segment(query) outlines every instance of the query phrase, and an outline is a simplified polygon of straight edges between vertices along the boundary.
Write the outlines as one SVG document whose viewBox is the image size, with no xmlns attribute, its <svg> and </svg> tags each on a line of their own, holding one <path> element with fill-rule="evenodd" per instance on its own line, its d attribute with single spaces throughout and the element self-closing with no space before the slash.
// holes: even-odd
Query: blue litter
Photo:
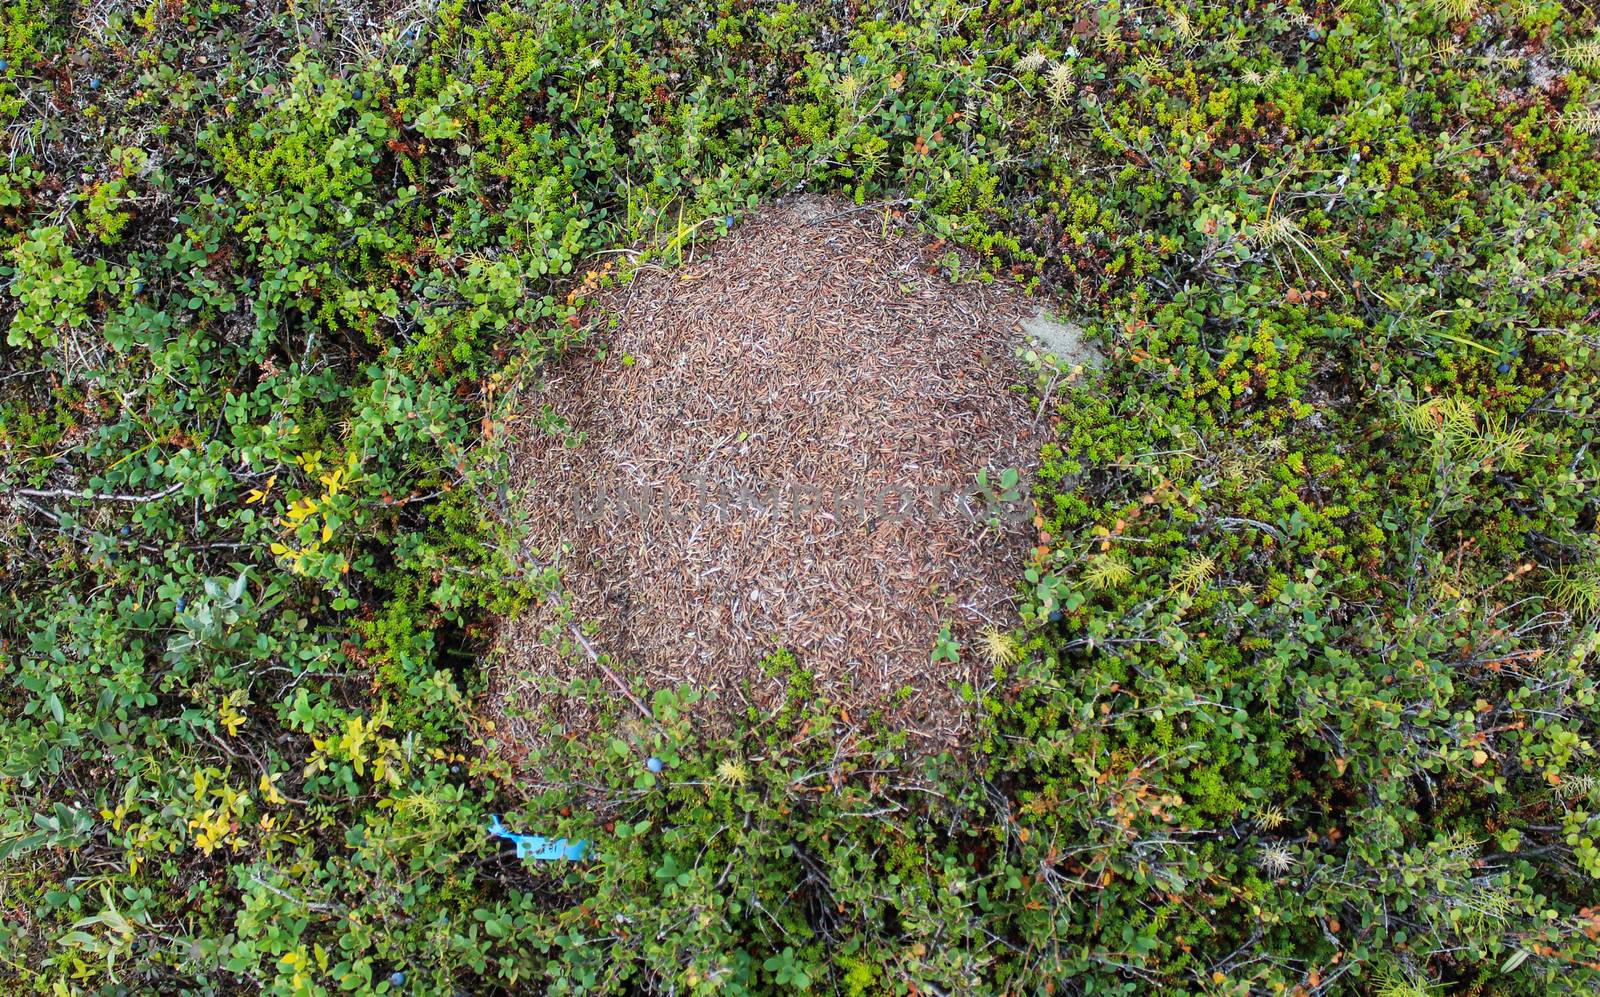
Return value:
<svg viewBox="0 0 1600 997">
<path fill-rule="evenodd" d="M 586 857 L 588 850 L 588 842 L 584 840 L 571 840 L 564 838 L 547 838 L 543 836 L 513 833 L 505 828 L 498 815 L 491 815 L 491 823 L 488 829 L 490 835 L 507 839 L 515 842 L 518 858 L 530 858 L 543 861 L 580 860 Z"/>
</svg>

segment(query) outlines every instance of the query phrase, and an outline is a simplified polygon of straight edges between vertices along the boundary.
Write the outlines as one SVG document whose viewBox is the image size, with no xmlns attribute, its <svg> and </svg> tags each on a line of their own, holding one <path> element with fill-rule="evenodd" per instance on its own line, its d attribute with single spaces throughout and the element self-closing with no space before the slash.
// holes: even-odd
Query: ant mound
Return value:
<svg viewBox="0 0 1600 997">
<path fill-rule="evenodd" d="M 512 456 L 519 514 L 530 527 L 528 559 L 560 573 L 559 587 L 498 628 L 490 708 L 510 751 L 595 729 L 603 712 L 644 713 L 652 691 L 687 684 L 715 694 L 694 711 L 700 722 L 725 729 L 736 714 L 759 720 L 778 708 L 794 681 L 840 708 L 846 722 L 891 724 L 924 749 L 957 746 L 970 725 L 970 695 L 992 672 L 975 645 L 986 628 L 1014 626 L 1017 583 L 1033 540 L 1034 510 L 1022 492 L 1037 453 L 1029 438 L 1034 412 L 1019 390 L 1021 330 L 1038 308 L 1019 293 L 990 284 L 950 282 L 951 249 L 910 233 L 885 236 L 882 216 L 833 200 L 802 196 L 759 211 L 697 259 L 671 270 L 649 267 L 590 301 L 602 331 L 552 364 L 526 396 Z"/>
</svg>

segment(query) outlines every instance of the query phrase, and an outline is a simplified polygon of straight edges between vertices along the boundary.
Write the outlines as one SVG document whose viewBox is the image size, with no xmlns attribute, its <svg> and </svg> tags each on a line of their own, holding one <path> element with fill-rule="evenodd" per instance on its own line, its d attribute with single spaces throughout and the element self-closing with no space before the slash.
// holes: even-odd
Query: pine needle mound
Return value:
<svg viewBox="0 0 1600 997">
<path fill-rule="evenodd" d="M 883 215 L 838 201 L 803 196 L 766 208 L 682 268 L 641 272 L 629 285 L 602 293 L 595 307 L 616 321 L 555 364 L 528 396 L 513 459 L 522 513 L 532 528 L 530 558 L 562 570 L 562 592 L 501 625 L 492 701 L 500 731 L 525 748 L 543 740 L 556 723 L 572 734 L 590 729 L 600 709 L 634 711 L 616 680 L 655 689 L 689 683 L 716 694 L 701 712 L 706 723 L 722 726 L 734 713 L 771 711 L 787 681 L 761 661 L 783 647 L 814 680 L 815 692 L 843 706 L 854 723 L 883 718 L 925 746 L 957 745 L 969 724 L 959 685 L 983 686 L 985 630 L 1015 624 L 1015 584 L 1033 539 L 1033 508 L 1026 498 L 999 505 L 973 495 L 978 472 L 1031 471 L 1033 410 L 1016 389 L 1022 324 L 1036 309 L 1021 293 L 993 285 L 951 282 L 943 266 L 950 249 L 911 233 L 883 238 Z M 958 663 L 933 658 L 936 640 L 945 624 L 963 649 Z M 594 695 L 570 694 L 573 679 L 593 679 Z"/>
</svg>

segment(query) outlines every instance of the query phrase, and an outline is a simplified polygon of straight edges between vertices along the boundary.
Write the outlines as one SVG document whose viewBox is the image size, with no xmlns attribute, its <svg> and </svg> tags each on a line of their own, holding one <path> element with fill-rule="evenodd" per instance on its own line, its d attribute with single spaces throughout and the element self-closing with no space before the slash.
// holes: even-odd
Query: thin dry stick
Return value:
<svg viewBox="0 0 1600 997">
<path fill-rule="evenodd" d="M 583 649 L 591 660 L 603 673 L 640 711 L 647 718 L 653 720 L 653 714 L 645 705 L 628 687 L 623 680 L 601 661 L 593 648 L 576 626 L 572 626 L 571 631 Z"/>
<path fill-rule="evenodd" d="M 182 482 L 173 484 L 159 492 L 148 494 L 121 494 L 99 493 L 68 489 L 51 489 L 45 490 L 25 488 L 13 489 L 7 495 L 46 499 L 53 498 L 67 498 L 91 501 L 105 501 L 138 504 L 150 503 L 171 496 L 183 487 Z"/>
</svg>

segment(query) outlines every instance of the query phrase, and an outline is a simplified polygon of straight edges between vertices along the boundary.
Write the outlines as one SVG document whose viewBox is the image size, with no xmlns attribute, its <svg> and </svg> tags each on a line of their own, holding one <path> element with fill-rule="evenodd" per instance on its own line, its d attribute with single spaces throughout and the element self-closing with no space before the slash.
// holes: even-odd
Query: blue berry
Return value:
<svg viewBox="0 0 1600 997">
<path fill-rule="evenodd" d="M 6 70 L 9 66 L 8 60 L 0 58 L 0 71 Z"/>
<path fill-rule="evenodd" d="M 664 765 L 661 759 L 653 756 L 647 759 L 646 766 L 651 773 L 659 773 L 663 771 Z"/>
<path fill-rule="evenodd" d="M 1498 365 L 1498 372 L 1503 375 L 1509 373 L 1511 369 L 1510 364 L 1505 362 Z"/>
<path fill-rule="evenodd" d="M 180 596 L 176 601 L 175 606 L 176 611 L 181 612 L 185 610 L 187 602 L 185 597 Z"/>
<path fill-rule="evenodd" d="M 89 86 L 91 90 L 98 90 L 101 85 L 101 81 L 97 78 L 95 78 L 90 80 Z"/>
<path fill-rule="evenodd" d="M 406 974 L 402 971 L 397 970 L 390 975 L 389 980 L 390 984 L 395 987 L 402 987 L 406 981 Z"/>
<path fill-rule="evenodd" d="M 131 532 L 131 528 L 125 525 L 120 528 L 119 532 L 121 536 L 125 537 L 129 536 Z"/>
</svg>

